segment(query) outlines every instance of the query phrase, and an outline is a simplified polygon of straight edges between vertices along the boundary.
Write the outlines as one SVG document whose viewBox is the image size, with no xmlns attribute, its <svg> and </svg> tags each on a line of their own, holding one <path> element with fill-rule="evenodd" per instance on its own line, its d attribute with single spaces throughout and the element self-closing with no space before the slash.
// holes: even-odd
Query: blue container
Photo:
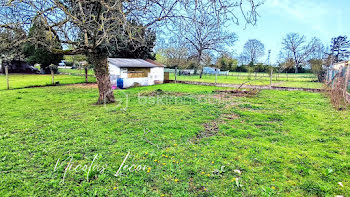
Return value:
<svg viewBox="0 0 350 197">
<path fill-rule="evenodd" d="M 118 78 L 117 81 L 117 87 L 121 89 L 123 89 L 123 79 L 122 78 Z"/>
</svg>

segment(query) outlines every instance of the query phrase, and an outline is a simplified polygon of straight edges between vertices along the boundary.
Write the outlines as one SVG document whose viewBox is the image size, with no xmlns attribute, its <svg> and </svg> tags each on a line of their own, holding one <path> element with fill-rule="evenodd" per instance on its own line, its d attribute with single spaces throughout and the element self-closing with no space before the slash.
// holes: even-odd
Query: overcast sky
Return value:
<svg viewBox="0 0 350 197">
<path fill-rule="evenodd" d="M 262 5 L 258 11 L 260 15 L 256 27 L 249 26 L 244 29 L 244 25 L 236 26 L 231 26 L 231 31 L 236 32 L 239 38 L 234 47 L 234 48 L 237 53 L 241 53 L 244 43 L 249 39 L 257 39 L 261 41 L 265 44 L 266 54 L 268 49 L 271 49 L 271 63 L 276 62 L 281 45 L 282 39 L 287 33 L 294 32 L 302 34 L 306 36 L 308 40 L 315 36 L 321 39 L 326 46 L 330 45 L 331 38 L 341 35 L 346 35 L 350 37 L 350 0 L 266 0 L 264 5 Z M 264 62 L 267 58 L 267 54 L 261 61 Z"/>
</svg>

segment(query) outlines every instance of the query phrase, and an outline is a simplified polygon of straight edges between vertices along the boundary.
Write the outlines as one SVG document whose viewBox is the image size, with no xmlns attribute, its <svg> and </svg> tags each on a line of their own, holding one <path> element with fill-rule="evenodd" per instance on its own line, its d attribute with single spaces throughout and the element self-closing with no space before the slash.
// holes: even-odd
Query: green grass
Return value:
<svg viewBox="0 0 350 197">
<path fill-rule="evenodd" d="M 63 74 L 67 74 L 80 75 L 85 75 L 85 70 L 83 69 L 73 69 L 63 68 L 59 68 L 58 71 Z M 94 73 L 93 69 L 89 69 L 88 71 L 88 75 L 94 75 Z"/>
<path fill-rule="evenodd" d="M 212 91 L 220 88 L 215 87 L 174 84 L 165 84 L 156 86 L 136 88 L 115 92 L 118 103 L 102 106 L 94 105 L 98 95 L 97 89 L 74 86 L 63 86 L 1 91 L 0 126 L 0 193 L 5 196 L 104 196 L 109 195 L 138 196 L 321 196 L 350 195 L 350 150 L 349 111 L 337 111 L 332 108 L 328 99 L 319 93 L 276 91 L 270 90 L 262 91 L 254 98 L 232 97 L 230 102 L 200 102 L 199 98 L 216 98 Z M 64 183 L 60 183 L 64 174 L 64 164 L 54 171 L 57 160 L 61 161 L 72 155 L 73 169 L 78 165 L 90 165 L 95 155 L 94 166 L 98 165 L 107 168 L 101 174 L 94 168 L 89 174 L 89 181 L 86 180 L 87 171 L 70 171 L 66 174 Z M 146 171 L 132 172 L 123 171 L 124 176 L 114 176 L 129 151 L 130 155 L 124 165 L 146 165 Z M 216 134 L 193 141 L 199 133 L 205 131 L 205 124 L 207 128 L 218 129 Z M 157 97 L 162 101 L 157 103 L 156 97 L 145 96 L 157 89 L 162 89 L 164 93 Z M 126 95 L 128 95 L 128 109 L 126 105 Z M 138 94 L 144 95 L 139 101 Z M 338 186 L 340 181 L 345 187 Z"/>
<path fill-rule="evenodd" d="M 288 74 L 288 79 L 285 74 L 280 74 L 278 78 L 274 75 L 272 82 L 274 86 L 285 87 L 311 88 L 322 88 L 323 84 L 322 83 L 312 82 L 318 79 L 312 74 Z M 241 84 L 247 82 L 246 85 L 264 85 L 262 86 L 270 85 L 270 79 L 267 73 L 258 73 L 256 79 L 254 72 L 250 75 L 247 73 L 230 73 L 230 76 L 217 76 L 217 83 L 237 84 Z M 191 81 L 206 82 L 215 83 L 215 75 L 203 75 L 201 80 L 198 75 L 193 76 L 177 76 L 177 80 L 187 81 Z M 174 81 L 175 77 L 174 74 L 170 74 L 170 79 Z"/>
<path fill-rule="evenodd" d="M 38 86 L 43 86 L 52 84 L 51 79 L 52 81 L 51 75 L 33 74 L 9 74 L 9 77 L 10 89 L 25 88 L 25 87 Z M 61 84 L 67 84 L 84 83 L 85 81 L 85 77 L 83 76 L 79 76 L 67 75 L 59 74 L 54 76 L 55 82 L 59 82 Z M 0 90 L 8 89 L 7 88 L 6 75 L 0 75 Z M 89 82 L 96 82 L 96 81 L 95 77 L 89 77 Z"/>
</svg>

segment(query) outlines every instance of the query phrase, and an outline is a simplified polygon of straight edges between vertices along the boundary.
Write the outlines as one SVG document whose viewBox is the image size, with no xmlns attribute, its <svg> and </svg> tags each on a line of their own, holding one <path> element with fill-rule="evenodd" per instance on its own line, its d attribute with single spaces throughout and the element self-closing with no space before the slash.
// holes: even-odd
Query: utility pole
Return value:
<svg viewBox="0 0 350 197">
<path fill-rule="evenodd" d="M 270 60 L 271 50 L 268 50 L 268 55 L 267 64 L 270 65 Z"/>
</svg>

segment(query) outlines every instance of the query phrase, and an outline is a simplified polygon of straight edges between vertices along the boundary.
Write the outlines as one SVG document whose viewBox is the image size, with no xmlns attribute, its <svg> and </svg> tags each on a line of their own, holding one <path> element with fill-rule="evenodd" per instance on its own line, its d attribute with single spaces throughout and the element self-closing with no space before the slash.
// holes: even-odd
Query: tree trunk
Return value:
<svg viewBox="0 0 350 197">
<path fill-rule="evenodd" d="M 204 70 L 203 66 L 201 66 L 201 61 L 202 51 L 198 51 L 198 54 L 197 65 L 200 69 L 201 67 L 200 79 L 202 79 L 203 70 Z"/>
<path fill-rule="evenodd" d="M 110 77 L 109 73 L 107 57 L 100 54 L 90 54 L 89 57 L 90 62 L 94 65 L 95 76 L 96 76 L 98 87 L 99 93 L 99 97 L 97 103 L 97 104 L 101 104 L 114 103 L 115 101 L 114 95 L 111 86 Z"/>
<path fill-rule="evenodd" d="M 295 60 L 295 74 L 299 73 L 298 72 L 298 68 L 299 64 L 297 60 Z"/>
</svg>

